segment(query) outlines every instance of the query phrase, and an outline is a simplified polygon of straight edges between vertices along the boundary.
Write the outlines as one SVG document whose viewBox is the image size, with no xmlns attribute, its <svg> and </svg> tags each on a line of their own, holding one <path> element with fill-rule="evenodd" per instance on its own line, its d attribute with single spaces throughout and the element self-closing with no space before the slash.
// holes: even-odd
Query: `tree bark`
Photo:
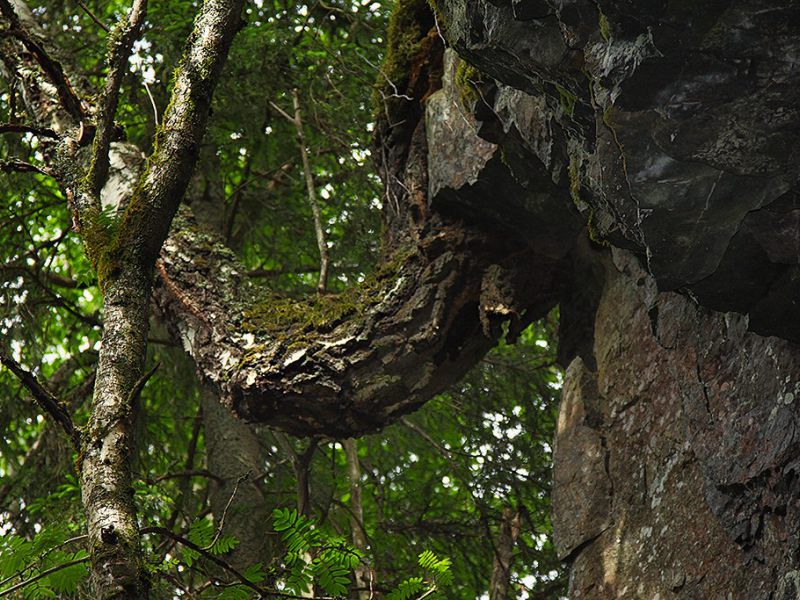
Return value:
<svg viewBox="0 0 800 600">
<path fill-rule="evenodd" d="M 161 313 L 196 362 L 201 376 L 219 390 L 224 402 L 243 418 L 269 424 L 300 435 L 324 434 L 343 437 L 377 429 L 417 407 L 458 378 L 494 343 L 503 320 L 517 315 L 519 326 L 543 315 L 556 300 L 558 264 L 528 253 L 526 249 L 456 223 L 440 222 L 417 247 L 394 256 L 395 272 L 385 267 L 367 285 L 340 296 L 297 302 L 272 296 L 259 296 L 244 278 L 245 270 L 214 236 L 201 231 L 186 218 L 181 218 L 162 255 L 157 298 Z"/>
<path fill-rule="evenodd" d="M 361 473 L 357 439 L 349 438 L 343 441 L 343 446 L 346 454 L 348 478 L 350 485 L 350 502 L 351 516 L 350 520 L 353 546 L 366 556 L 368 549 L 368 543 L 364 527 L 363 510 L 361 491 Z M 360 563 L 355 570 L 355 586 L 358 591 L 356 593 L 358 600 L 369 600 L 374 582 L 370 575 L 368 566 Z"/>
<path fill-rule="evenodd" d="M 558 300 L 563 265 L 558 257 L 541 255 L 528 242 L 489 228 L 439 214 L 435 197 L 429 197 L 428 137 L 432 119 L 442 118 L 438 113 L 426 114 L 424 99 L 442 87 L 442 42 L 433 29 L 420 40 L 413 72 L 408 75 L 408 98 L 379 123 L 379 168 L 386 184 L 384 259 L 377 271 L 360 286 L 339 295 L 297 301 L 259 292 L 244 276 L 245 270 L 215 236 L 199 229 L 186 212 L 177 222 L 159 261 L 161 280 L 155 297 L 161 314 L 196 362 L 201 378 L 218 389 L 223 402 L 243 419 L 264 423 L 297 435 L 326 435 L 344 438 L 378 429 L 419 406 L 462 376 L 495 342 L 507 321 L 511 338 L 523 326 L 546 313 Z M 468 129 L 459 141 L 469 148 L 481 147 L 481 154 L 453 167 L 463 169 L 445 191 L 451 199 L 466 192 L 481 175 L 486 144 Z M 420 18 L 434 22 L 428 8 L 423 6 Z"/>
<path fill-rule="evenodd" d="M 87 254 L 97 272 L 104 298 L 104 327 L 94 394 L 80 458 L 82 496 L 87 516 L 93 583 L 96 598 L 143 598 L 148 592 L 141 568 L 138 531 L 131 487 L 130 455 L 133 407 L 136 386 L 143 374 L 154 263 L 188 183 L 208 118 L 211 96 L 233 38 L 241 23 L 242 0 L 206 0 L 200 10 L 176 76 L 172 96 L 158 145 L 125 208 L 113 233 L 97 219 L 102 200 L 96 196 L 105 181 L 95 176 L 88 188 L 81 181 L 86 168 L 79 149 L 87 130 L 85 107 L 79 102 L 62 67 L 37 40 L 32 15 L 20 1 L 0 3 L 0 10 L 21 43 L 27 47 L 55 88 L 54 94 L 33 75 L 36 64 L 21 65 L 27 58 L 14 55 L 8 47 L 3 50 L 4 70 L 17 73 L 22 65 L 30 74 L 21 82 L 28 87 L 28 108 L 40 124 L 46 124 L 64 135 L 61 142 L 66 159 L 56 174 L 71 199 L 75 222 L 86 245 Z M 104 154 L 108 148 L 108 129 L 114 114 L 100 114 L 102 136 L 97 145 Z M 114 110 L 112 81 L 106 110 Z M 132 43 L 132 36 L 125 36 L 126 45 Z"/>
<path fill-rule="evenodd" d="M 514 546 L 520 531 L 520 514 L 507 506 L 503 510 L 500 533 L 495 541 L 492 573 L 490 584 L 490 600 L 508 600 L 511 578 L 511 568 Z"/>
<path fill-rule="evenodd" d="M 268 534 L 270 515 L 259 481 L 266 464 L 263 450 L 258 437 L 249 425 L 236 418 L 221 404 L 213 389 L 204 386 L 201 396 L 207 461 L 207 467 L 218 483 L 212 484 L 211 497 L 211 506 L 217 529 L 224 525 L 221 534 L 234 536 L 239 542 L 238 546 L 223 558 L 240 572 L 257 563 L 267 564 L 271 556 L 271 544 Z"/>
</svg>

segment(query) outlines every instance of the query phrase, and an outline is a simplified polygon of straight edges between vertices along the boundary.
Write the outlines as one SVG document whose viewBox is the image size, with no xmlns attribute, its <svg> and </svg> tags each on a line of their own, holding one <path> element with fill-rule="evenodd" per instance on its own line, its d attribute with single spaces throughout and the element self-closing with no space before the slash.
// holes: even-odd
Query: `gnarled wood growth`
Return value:
<svg viewBox="0 0 800 600">
<path fill-rule="evenodd" d="M 159 268 L 163 277 L 156 296 L 164 316 L 173 325 L 204 378 L 219 387 L 223 400 L 243 419 L 267 423 L 296 434 L 323 434 L 341 437 L 375 430 L 417 407 L 460 377 L 496 340 L 504 320 L 513 319 L 516 327 L 541 316 L 554 304 L 557 262 L 539 257 L 517 244 L 510 244 L 460 224 L 443 222 L 426 234 L 417 248 L 398 251 L 364 286 L 340 295 L 297 301 L 275 297 L 262 297 L 242 280 L 243 270 L 228 251 L 184 220 L 167 242 Z"/>
<path fill-rule="evenodd" d="M 317 296 L 298 301 L 259 291 L 244 278 L 245 270 L 215 236 L 195 226 L 188 212 L 177 219 L 175 228 L 165 244 L 159 264 L 161 279 L 155 296 L 161 313 L 196 362 L 202 378 L 217 387 L 223 401 L 244 419 L 269 424 L 295 434 L 346 437 L 378 429 L 420 405 L 463 375 L 495 342 L 507 321 L 512 338 L 519 328 L 546 313 L 557 301 L 563 267 L 559 256 L 545 254 L 529 242 L 498 231 L 445 216 L 437 210 L 437 196 L 429 197 L 428 162 L 429 142 L 439 143 L 434 122 L 443 115 L 424 100 L 438 94 L 439 101 L 456 102 L 451 88 L 441 91 L 442 49 L 427 4 L 414 18 L 428 19 L 432 26 L 412 44 L 411 71 L 401 83 L 405 98 L 392 98 L 380 127 L 379 152 L 384 180 L 387 230 L 382 265 L 359 286 L 338 295 Z M 438 188 L 456 196 L 477 185 L 498 148 L 478 138 L 466 113 L 459 118 L 470 127 L 450 134 L 477 152 L 460 156 L 447 186 L 438 172 Z"/>
</svg>

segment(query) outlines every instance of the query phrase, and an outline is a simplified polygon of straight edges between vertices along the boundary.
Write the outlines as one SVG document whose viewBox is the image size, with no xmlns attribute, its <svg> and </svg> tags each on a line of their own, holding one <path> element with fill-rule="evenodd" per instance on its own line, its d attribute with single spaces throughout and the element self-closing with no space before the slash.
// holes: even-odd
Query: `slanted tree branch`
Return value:
<svg viewBox="0 0 800 600">
<path fill-rule="evenodd" d="M 47 169 L 18 159 L 10 159 L 8 160 L 0 160 L 0 171 L 6 173 L 17 172 L 22 173 L 29 172 L 38 173 L 52 178 L 55 175 Z"/>
<path fill-rule="evenodd" d="M 90 192 L 99 201 L 100 191 L 107 178 L 109 166 L 109 150 L 114 128 L 114 119 L 117 109 L 120 88 L 133 44 L 140 34 L 147 10 L 147 0 L 134 0 L 127 19 L 123 20 L 109 37 L 108 68 L 103 95 L 99 109 L 97 127 L 93 148 L 93 158 L 87 179 Z"/>
<path fill-rule="evenodd" d="M 19 40 L 34 57 L 42 70 L 56 89 L 63 108 L 77 121 L 82 120 L 84 113 L 81 103 L 68 79 L 60 62 L 52 58 L 40 42 L 36 40 L 33 34 L 25 27 L 10 0 L 0 0 L 0 13 L 10 25 L 10 33 Z"/>
<path fill-rule="evenodd" d="M 110 32 L 110 28 L 101 21 L 88 7 L 83 0 L 76 0 L 76 2 L 85 13 L 102 29 L 106 32 Z"/>
<path fill-rule="evenodd" d="M 0 597 L 11 595 L 14 592 L 50 575 L 66 568 L 90 561 L 89 557 L 83 557 L 60 564 L 45 570 L 4 590 L 0 591 Z"/>
<path fill-rule="evenodd" d="M 326 292 L 330 259 L 326 235 L 319 205 L 316 194 L 314 179 L 311 169 L 302 117 L 299 92 L 295 87 L 292 92 L 294 116 L 290 115 L 274 102 L 269 103 L 274 108 L 295 127 L 298 144 L 302 162 L 308 199 L 312 213 L 316 238 L 320 256 L 320 263 L 317 290 L 320 295 Z"/>
<path fill-rule="evenodd" d="M 214 235 L 200 230 L 185 213 L 176 220 L 176 230 L 167 241 L 160 263 L 161 278 L 155 294 L 162 316 L 196 362 L 200 375 L 219 390 L 222 401 L 247 420 L 267 423 L 293 434 L 344 437 L 380 428 L 417 407 L 463 375 L 493 344 L 504 320 L 515 316 L 488 314 L 492 325 L 487 338 L 480 317 L 489 307 L 481 304 L 481 296 L 494 277 L 494 265 L 516 281 L 519 297 L 529 299 L 519 311 L 519 326 L 543 315 L 557 301 L 559 268 L 557 262 L 523 252 L 515 243 L 492 238 L 456 223 L 438 222 L 418 247 L 399 248 L 365 283 L 342 294 L 300 300 L 260 294 L 246 276 L 246 270 Z M 203 261 L 192 258 L 202 248 Z"/>
<path fill-rule="evenodd" d="M 51 129 L 16 123 L 4 123 L 0 125 L 0 134 L 11 133 L 30 133 L 40 137 L 44 137 L 58 139 L 59 135 L 55 131 Z"/>
<path fill-rule="evenodd" d="M 45 388 L 31 372 L 25 369 L 15 360 L 4 352 L 0 350 L 0 363 L 11 371 L 29 391 L 45 413 L 58 423 L 71 440 L 76 451 L 80 451 L 81 443 L 80 433 L 73 423 L 71 416 L 66 408 L 50 391 Z"/>
</svg>

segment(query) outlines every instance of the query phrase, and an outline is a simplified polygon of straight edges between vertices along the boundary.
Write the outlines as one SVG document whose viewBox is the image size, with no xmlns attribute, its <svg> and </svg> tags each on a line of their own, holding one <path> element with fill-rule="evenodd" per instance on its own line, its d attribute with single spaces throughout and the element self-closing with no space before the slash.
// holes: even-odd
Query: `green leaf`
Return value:
<svg viewBox="0 0 800 600">
<path fill-rule="evenodd" d="M 408 600 L 425 589 L 422 577 L 411 577 L 399 584 L 398 587 L 387 595 L 385 600 Z"/>
<path fill-rule="evenodd" d="M 59 594 L 71 594 L 76 591 L 79 583 L 88 577 L 89 572 L 85 563 L 80 563 L 57 571 L 47 576 L 46 580 L 48 585 Z"/>
</svg>

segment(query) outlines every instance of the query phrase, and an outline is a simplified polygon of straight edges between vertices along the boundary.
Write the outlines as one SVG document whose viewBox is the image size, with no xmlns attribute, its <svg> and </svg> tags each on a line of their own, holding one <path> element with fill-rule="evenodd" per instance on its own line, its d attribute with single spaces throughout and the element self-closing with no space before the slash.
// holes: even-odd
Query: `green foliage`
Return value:
<svg viewBox="0 0 800 600">
<path fill-rule="evenodd" d="M 264 290 L 264 304 L 252 307 L 251 330 L 281 330 L 288 343 L 301 343 L 309 324 L 324 327 L 364 309 L 412 256 L 410 250 L 375 273 L 381 238 L 381 184 L 371 165 L 373 119 L 369 96 L 378 80 L 385 94 L 395 94 L 375 65 L 405 94 L 408 68 L 434 23 L 424 1 L 398 1 L 390 29 L 386 23 L 395 3 L 334 0 L 312 4 L 265 1 L 248 3 L 247 26 L 238 35 L 214 99 L 213 114 L 187 198 L 202 223 L 222 233 Z M 550 447 L 560 375 L 554 364 L 554 316 L 524 332 L 516 346 L 500 345 L 463 380 L 414 415 L 358 442 L 366 551 L 356 551 L 351 542 L 351 491 L 345 454 L 337 443 L 323 440 L 309 464 L 311 516 L 303 517 L 282 508 L 273 515 L 277 536 L 266 522 L 251 525 L 265 537 L 285 545 L 240 568 L 248 580 L 267 589 L 307 589 L 310 583 L 329 596 L 347 596 L 356 570 L 369 565 L 380 587 L 400 598 L 417 598 L 428 590 L 452 600 L 473 600 L 487 592 L 493 544 L 507 506 L 525 515 L 513 563 L 514 580 L 527 582 L 533 595 L 563 580 L 549 536 Z M 95 231 L 75 234 L 67 200 L 53 180 L 36 172 L 0 178 L 0 343 L 67 403 L 77 425 L 86 423 L 99 345 L 102 297 L 92 265 L 115 236 L 118 216 L 111 209 L 94 216 Z M 226 528 L 218 538 L 211 511 L 217 480 L 210 474 L 195 368 L 163 328 L 154 322 L 146 361 L 162 364 L 141 394 L 132 459 L 136 508 L 141 524 L 167 526 L 227 562 L 244 546 Z M 83 541 L 57 546 L 86 532 L 72 449 L 8 372 L 0 368 L 0 570 L 10 576 L 29 566 L 25 578 L 86 555 Z M 170 78 L 197 9 L 194 0 L 149 2 L 149 16 L 129 74 L 124 79 L 117 118 L 128 140 L 147 152 L 152 146 L 169 97 Z M 154 600 L 173 599 L 178 593 L 203 598 L 251 598 L 253 591 L 197 554 L 150 534 L 142 540 Z M 72 66 L 86 75 L 75 87 L 87 98 L 103 84 L 106 33 L 71 2 L 38 0 L 31 5 Z M 269 104 L 290 108 L 292 88 L 299 88 L 311 164 L 332 253 L 331 296 L 304 298 L 315 286 L 319 258 L 293 126 Z M 264 492 L 266 511 L 296 503 L 298 483 L 292 455 L 269 430 L 252 428 L 263 454 L 254 481 Z M 30 597 L 88 597 L 85 564 L 78 564 L 36 581 L 23 591 Z M 45 143 L 34 136 L 2 135 L 0 153 L 43 166 L 49 153 Z M 126 0 L 85 0 L 94 13 L 109 26 L 119 22 L 131 3 Z M 20 99 L 0 89 L 0 122 L 25 121 Z M 229 516 L 252 509 L 234 496 Z M 464 66 L 460 76 L 470 86 L 479 75 Z M 575 109 L 568 91 L 561 102 L 566 114 Z M 115 267 L 112 260 L 98 268 L 102 280 Z M 291 439 L 290 448 L 301 453 L 306 444 Z M 153 71 L 145 89 L 142 73 Z"/>
<path fill-rule="evenodd" d="M 423 577 L 419 576 L 409 578 L 401 582 L 396 589 L 391 592 L 387 597 L 386 600 L 410 600 L 423 592 L 425 588 Z"/>
<path fill-rule="evenodd" d="M 605 42 L 609 42 L 612 34 L 611 26 L 609 21 L 606 15 L 601 11 L 599 11 L 599 21 L 598 25 L 600 33 Z"/>
<path fill-rule="evenodd" d="M 280 534 L 285 546 L 285 553 L 282 561 L 286 569 L 285 580 L 286 588 L 297 594 L 307 592 L 312 584 L 316 583 L 328 595 L 337 597 L 346 595 L 350 581 L 350 574 L 363 559 L 362 554 L 340 537 L 332 535 L 319 527 L 319 523 L 314 519 L 298 513 L 296 509 L 276 508 L 273 512 L 273 529 Z"/>
<path fill-rule="evenodd" d="M 213 555 L 223 555 L 233 550 L 240 543 L 235 537 L 228 535 L 219 535 L 215 529 L 212 521 L 204 518 L 195 521 L 190 525 L 187 537 L 188 540 Z M 185 563 L 190 567 L 201 557 L 201 553 L 191 548 L 183 546 L 182 550 Z"/>
<path fill-rule="evenodd" d="M 441 589 L 452 584 L 454 575 L 450 572 L 451 562 L 449 558 L 440 558 L 428 549 L 419 554 L 418 561 L 419 567 L 424 571 L 425 575 L 408 578 L 399 584 L 397 588 L 386 596 L 386 600 L 407 600 L 424 594 L 425 598 L 442 599 L 446 597 L 441 593 Z"/>
<path fill-rule="evenodd" d="M 334 597 L 343 597 L 347 595 L 353 571 L 365 559 L 361 553 L 341 538 L 333 535 L 321 528 L 316 520 L 299 514 L 296 509 L 276 508 L 273 512 L 273 529 L 280 533 L 285 545 L 285 554 L 282 561 L 286 568 L 285 589 L 295 594 L 307 593 L 313 583 L 318 585 L 325 594 Z M 386 600 L 407 600 L 420 593 L 425 594 L 425 598 L 444 599 L 440 591 L 453 583 L 450 559 L 439 557 L 430 550 L 425 550 L 418 556 L 418 565 L 425 575 L 410 577 L 400 582 L 397 587 L 386 595 Z"/>
<path fill-rule="evenodd" d="M 53 525 L 42 530 L 31 540 L 15 535 L 5 535 L 0 542 L 0 592 L 20 582 L 30 581 L 24 588 L 24 598 L 57 598 L 73 597 L 87 578 L 88 570 L 84 560 L 89 556 L 84 549 L 70 551 L 69 542 L 75 536 L 65 525 Z"/>
</svg>

